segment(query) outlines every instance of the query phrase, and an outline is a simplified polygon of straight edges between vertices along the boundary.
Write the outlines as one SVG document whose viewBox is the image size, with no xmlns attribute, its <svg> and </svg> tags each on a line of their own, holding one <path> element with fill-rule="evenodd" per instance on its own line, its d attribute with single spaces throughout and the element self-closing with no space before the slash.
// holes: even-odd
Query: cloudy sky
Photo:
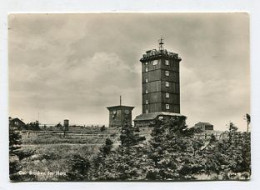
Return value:
<svg viewBox="0 0 260 190">
<path fill-rule="evenodd" d="M 230 121 L 234 122 L 241 130 L 245 130 L 246 124 L 242 116 L 250 112 L 250 75 L 249 52 L 249 18 L 247 14 L 219 14 L 152 14 L 141 14 L 17 14 L 9 15 L 9 112 L 11 117 L 20 117 L 26 122 L 38 120 L 38 115 L 41 123 L 56 124 L 66 118 L 70 119 L 70 123 L 79 124 L 108 124 L 108 113 L 106 106 L 119 105 L 119 96 L 122 95 L 124 105 L 135 106 L 133 117 L 141 113 L 141 65 L 139 61 L 142 55 L 146 50 L 158 48 L 158 39 L 162 36 L 165 40 L 165 48 L 179 54 L 182 59 L 181 66 L 181 113 L 188 117 L 187 124 L 191 126 L 200 121 L 208 121 L 215 125 L 216 129 L 222 130 L 228 128 L 224 126 Z"/>
</svg>

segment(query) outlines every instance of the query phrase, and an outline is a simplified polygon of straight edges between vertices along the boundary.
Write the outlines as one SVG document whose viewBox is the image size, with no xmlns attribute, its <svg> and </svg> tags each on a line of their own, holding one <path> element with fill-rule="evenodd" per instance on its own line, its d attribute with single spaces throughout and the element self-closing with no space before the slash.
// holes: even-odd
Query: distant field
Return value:
<svg viewBox="0 0 260 190">
<path fill-rule="evenodd" d="M 65 173 L 69 170 L 68 161 L 74 155 L 79 155 L 86 158 L 90 158 L 94 156 L 98 153 L 99 149 L 105 142 L 107 138 L 111 139 L 114 143 L 114 147 L 118 146 L 120 138 L 118 129 L 108 129 L 102 132 L 98 129 L 88 129 L 80 131 L 76 130 L 70 131 L 64 136 L 62 131 L 21 131 L 22 138 L 22 142 L 21 149 L 26 154 L 33 154 L 28 157 L 21 160 L 21 164 L 22 168 L 21 173 L 26 174 L 33 173 L 37 181 L 58 181 L 62 180 L 62 176 L 56 175 L 49 175 L 56 172 Z M 24 181 L 28 181 L 28 179 L 32 179 L 31 177 L 25 178 Z"/>
<path fill-rule="evenodd" d="M 71 131 L 67 132 L 65 136 L 64 135 L 62 131 L 22 131 L 22 144 L 59 144 L 63 143 L 68 144 L 103 144 L 106 138 L 110 138 L 112 140 L 116 142 L 119 140 L 119 134 L 120 132 L 114 129 L 110 130 L 107 130 L 102 132 L 100 131 Z"/>
</svg>

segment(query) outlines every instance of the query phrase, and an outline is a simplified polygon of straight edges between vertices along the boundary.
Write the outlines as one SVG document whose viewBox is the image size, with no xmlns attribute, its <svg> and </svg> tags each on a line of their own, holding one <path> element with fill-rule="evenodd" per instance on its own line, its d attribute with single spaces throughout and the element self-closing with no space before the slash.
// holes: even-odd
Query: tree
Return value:
<svg viewBox="0 0 260 190">
<path fill-rule="evenodd" d="M 94 157 L 93 162 L 93 180 L 121 180 L 138 179 L 142 174 L 142 169 L 139 164 L 142 157 L 144 153 L 142 146 L 139 146 L 139 142 L 145 138 L 139 136 L 139 129 L 126 124 L 122 127 L 120 136 L 121 144 L 115 150 L 111 150 L 112 145 L 112 141 L 109 139 L 107 139 L 105 145 L 100 148 L 100 151 L 97 156 Z"/>
<path fill-rule="evenodd" d="M 105 131 L 106 129 L 105 125 L 103 125 L 100 129 L 101 132 Z"/>
<path fill-rule="evenodd" d="M 71 159 L 69 161 L 70 166 L 69 169 L 69 173 L 68 171 L 67 176 L 68 180 L 75 181 L 85 180 L 89 180 L 89 171 L 91 164 L 89 160 L 89 159 L 83 157 L 77 154 L 75 155 L 73 155 Z"/>
<path fill-rule="evenodd" d="M 235 123 L 230 122 L 229 125 L 229 142 L 230 146 L 232 143 L 232 139 L 233 135 L 238 129 L 234 124 Z"/>
<path fill-rule="evenodd" d="M 151 134 L 150 146 L 148 155 L 154 162 L 154 167 L 151 167 L 147 173 L 146 178 L 150 180 L 188 180 L 195 179 L 193 175 L 199 172 L 203 167 L 199 161 L 200 153 L 201 152 L 200 147 L 205 144 L 201 140 L 194 138 L 194 128 L 188 128 L 185 121 L 187 117 L 177 117 L 170 120 L 157 120 L 153 130 Z M 197 154 L 194 153 L 197 152 Z"/>
<path fill-rule="evenodd" d="M 14 127 L 9 125 L 9 172 L 10 180 L 12 180 L 16 181 L 20 179 L 18 173 L 21 169 L 21 167 L 19 163 L 19 158 L 18 153 L 21 147 L 21 136 L 19 133 L 18 129 Z"/>
<path fill-rule="evenodd" d="M 92 169 L 92 173 L 91 177 L 94 179 L 96 179 L 101 180 L 104 175 L 105 170 L 106 166 L 106 162 L 105 161 L 107 157 L 108 157 L 111 152 L 113 145 L 113 141 L 112 143 L 111 139 L 107 138 L 105 141 L 105 144 L 99 148 L 99 153 L 92 159 L 93 165 Z"/>
<path fill-rule="evenodd" d="M 60 130 L 63 131 L 63 127 L 60 122 L 59 123 L 55 125 L 55 128 Z"/>
<path fill-rule="evenodd" d="M 113 143 L 108 137 L 105 141 L 105 145 L 100 148 L 100 151 L 105 158 L 110 152 L 112 148 Z"/>
<path fill-rule="evenodd" d="M 122 127 L 121 132 L 120 138 L 121 142 L 121 145 L 125 147 L 128 147 L 136 145 L 141 141 L 145 140 L 145 138 L 144 137 L 140 137 L 139 134 L 139 129 L 137 128 L 132 127 L 131 125 L 126 124 Z"/>
<path fill-rule="evenodd" d="M 100 148 L 100 152 L 91 161 L 91 165 L 88 179 L 95 180 L 114 180 L 112 181 L 123 180 L 192 180 L 199 179 L 203 175 L 215 176 L 215 179 L 232 179 L 231 173 L 243 172 L 243 175 L 248 179 L 250 175 L 250 134 L 246 133 L 237 132 L 237 128 L 233 123 L 229 123 L 229 130 L 230 138 L 223 138 L 219 140 L 212 134 L 209 139 L 199 139 L 194 133 L 198 132 L 194 128 L 190 128 L 185 124 L 186 117 L 176 117 L 175 119 L 167 120 L 157 120 L 151 134 L 151 139 L 147 142 L 143 143 L 139 143 L 140 137 L 138 133 L 139 129 L 126 125 L 122 127 L 120 139 L 122 144 L 112 150 L 112 141 L 107 138 L 104 145 Z"/>
<path fill-rule="evenodd" d="M 245 116 L 245 118 L 247 122 L 247 132 L 249 132 L 249 126 L 251 122 L 251 116 L 247 113 Z"/>
<path fill-rule="evenodd" d="M 26 125 L 26 129 L 29 130 L 41 130 L 39 126 L 39 122 L 37 121 L 35 122 L 31 122 L 27 124 Z"/>
</svg>

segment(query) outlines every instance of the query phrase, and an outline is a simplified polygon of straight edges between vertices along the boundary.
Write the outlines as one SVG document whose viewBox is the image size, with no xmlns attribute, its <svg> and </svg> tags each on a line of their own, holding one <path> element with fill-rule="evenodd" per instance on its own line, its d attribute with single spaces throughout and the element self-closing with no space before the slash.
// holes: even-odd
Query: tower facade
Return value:
<svg viewBox="0 0 260 190">
<path fill-rule="evenodd" d="M 132 111 L 134 107 L 126 106 L 118 105 L 120 106 L 115 106 L 107 107 L 107 108 L 109 111 L 109 127 L 121 127 L 125 125 L 132 125 Z"/>
<path fill-rule="evenodd" d="M 132 125 L 132 110 L 135 108 L 131 106 L 125 106 L 121 105 L 121 95 L 120 97 L 120 105 L 116 106 L 107 107 L 107 108 L 109 111 L 109 127 L 121 127 L 125 125 Z"/>
<path fill-rule="evenodd" d="M 159 43 L 159 50 L 155 49 L 147 51 L 140 60 L 142 64 L 142 113 L 145 114 L 157 112 L 161 112 L 180 113 L 180 79 L 179 64 L 181 60 L 178 54 L 168 51 L 163 48 L 163 43 L 162 38 Z"/>
</svg>

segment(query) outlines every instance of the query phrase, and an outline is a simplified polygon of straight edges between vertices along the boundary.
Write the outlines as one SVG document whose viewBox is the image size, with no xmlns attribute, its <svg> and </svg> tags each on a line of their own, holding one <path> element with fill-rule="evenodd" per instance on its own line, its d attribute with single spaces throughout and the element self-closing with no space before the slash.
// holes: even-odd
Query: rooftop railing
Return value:
<svg viewBox="0 0 260 190">
<path fill-rule="evenodd" d="M 152 50 L 146 51 L 145 55 L 144 53 L 143 56 L 144 59 L 160 55 L 166 55 L 167 57 L 171 57 L 179 59 L 181 58 L 178 56 L 178 54 L 165 50 L 158 50 L 154 49 Z"/>
</svg>

